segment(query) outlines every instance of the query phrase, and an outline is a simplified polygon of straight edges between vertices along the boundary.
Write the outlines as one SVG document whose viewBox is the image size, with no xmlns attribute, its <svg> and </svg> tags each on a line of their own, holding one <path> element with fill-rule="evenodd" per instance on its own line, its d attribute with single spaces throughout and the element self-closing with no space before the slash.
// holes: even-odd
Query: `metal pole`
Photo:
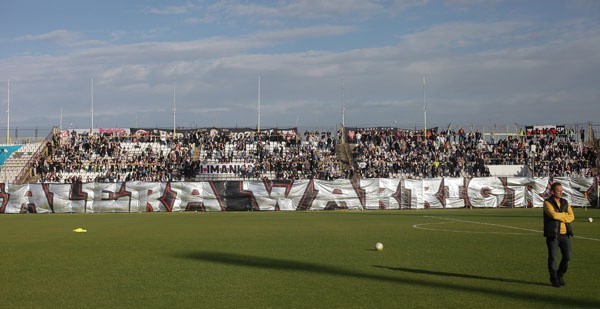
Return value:
<svg viewBox="0 0 600 309">
<path fill-rule="evenodd" d="M 7 145 L 10 144 L 10 78 L 8 81 L 8 89 L 7 94 L 8 92 L 7 99 L 7 134 L 6 141 Z"/>
<path fill-rule="evenodd" d="M 344 92 L 344 80 L 342 77 L 341 84 L 341 122 L 342 126 L 345 126 L 345 111 Z"/>
<path fill-rule="evenodd" d="M 342 77 L 341 84 L 341 132 L 341 143 L 344 144 L 346 143 L 345 128 L 345 110 L 344 91 L 344 80 Z"/>
<path fill-rule="evenodd" d="M 423 102 L 424 120 L 424 141 L 427 137 L 427 119 L 426 100 L 426 79 L 425 75 L 422 76 L 423 88 Z"/>
<path fill-rule="evenodd" d="M 3 150 L 2 148 L 3 161 L 2 170 L 3 178 L 2 176 L 3 181 L 1 182 L 6 183 L 7 183 L 6 174 L 6 170 L 5 172 L 4 164 L 6 163 L 7 157 L 7 153 L 8 151 L 5 147 Z"/>
<path fill-rule="evenodd" d="M 173 77 L 173 139 L 175 138 L 176 134 L 176 84 L 175 77 Z"/>
<path fill-rule="evenodd" d="M 531 153 L 532 165 L 532 176 L 535 177 L 535 153 L 533 152 Z"/>
<path fill-rule="evenodd" d="M 261 77 L 259 74 L 258 79 L 258 90 L 257 109 L 257 133 L 261 132 L 260 131 L 261 113 Z"/>
<path fill-rule="evenodd" d="M 94 86 L 93 82 L 93 78 L 94 77 L 90 78 L 90 93 L 91 111 L 90 109 L 91 115 L 91 121 L 90 134 L 94 133 L 93 132 L 94 126 L 94 95 L 93 91 L 94 91 L 93 85 Z"/>
</svg>

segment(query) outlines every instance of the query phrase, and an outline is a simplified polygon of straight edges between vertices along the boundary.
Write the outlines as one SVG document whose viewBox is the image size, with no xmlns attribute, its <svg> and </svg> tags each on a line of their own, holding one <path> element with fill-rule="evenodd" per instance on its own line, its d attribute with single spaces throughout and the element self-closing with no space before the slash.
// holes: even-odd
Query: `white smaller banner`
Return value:
<svg viewBox="0 0 600 309">
<path fill-rule="evenodd" d="M 244 172 L 247 172 L 253 170 L 253 163 L 227 163 L 225 164 L 203 164 L 199 165 L 198 172 L 199 175 L 222 174 L 240 175 Z"/>
</svg>

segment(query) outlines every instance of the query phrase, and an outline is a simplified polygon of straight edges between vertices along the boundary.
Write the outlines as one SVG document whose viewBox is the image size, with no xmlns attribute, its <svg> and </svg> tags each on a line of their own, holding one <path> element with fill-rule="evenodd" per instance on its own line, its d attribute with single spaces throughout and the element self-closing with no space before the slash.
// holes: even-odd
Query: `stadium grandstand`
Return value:
<svg viewBox="0 0 600 309">
<path fill-rule="evenodd" d="M 534 126 L 521 128 L 516 132 L 500 134 L 460 128 L 439 130 L 435 127 L 426 131 L 385 127 L 359 128 L 340 128 L 336 131 L 307 131 L 300 133 L 297 128 L 256 130 L 249 128 L 221 128 L 179 129 L 174 135 L 172 130 L 164 129 L 130 128 L 53 130 L 43 141 L 29 141 L 19 144 L 0 145 L 1 182 L 17 184 L 29 183 L 116 182 L 136 181 L 157 182 L 232 180 L 318 179 L 323 180 L 385 178 L 420 179 L 443 177 L 478 177 L 501 176 L 550 177 L 589 177 L 598 175 L 598 141 L 595 137 L 593 128 L 590 124 L 587 129 L 576 129 L 565 126 Z"/>
</svg>

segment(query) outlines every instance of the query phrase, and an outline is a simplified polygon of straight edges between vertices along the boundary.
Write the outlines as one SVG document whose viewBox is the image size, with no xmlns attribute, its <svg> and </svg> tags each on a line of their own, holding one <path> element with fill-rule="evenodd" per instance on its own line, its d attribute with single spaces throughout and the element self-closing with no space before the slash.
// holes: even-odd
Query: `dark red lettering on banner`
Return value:
<svg viewBox="0 0 600 309">
<path fill-rule="evenodd" d="M 116 200 L 122 197 L 129 197 L 128 204 L 128 211 L 131 212 L 131 210 L 132 192 L 127 190 L 126 189 L 126 182 L 122 182 L 119 191 L 115 192 L 107 190 L 103 190 L 102 192 L 108 194 L 108 198 L 102 198 L 102 200 Z"/>
<path fill-rule="evenodd" d="M 397 202 L 399 206 L 399 209 L 411 209 L 412 207 L 412 190 L 410 189 L 405 188 L 404 183 L 403 181 L 399 181 L 396 190 L 392 195 L 392 196 Z"/>
<path fill-rule="evenodd" d="M 499 204 L 499 207 L 510 208 L 514 208 L 515 204 L 515 190 L 508 187 L 508 185 L 507 181 L 508 181 L 507 177 L 498 177 L 501 182 L 503 186 L 504 195 L 502 200 Z"/>
<path fill-rule="evenodd" d="M 210 181 L 209 183 L 212 190 L 218 202 L 221 209 L 221 211 L 226 211 L 226 207 L 224 197 L 226 191 L 225 188 L 225 182 L 223 181 Z"/>
<path fill-rule="evenodd" d="M 493 196 L 492 191 L 492 189 L 488 187 L 482 187 L 480 190 L 480 195 L 485 198 L 487 198 Z"/>
<path fill-rule="evenodd" d="M 185 211 L 192 211 L 192 212 L 196 211 L 205 212 L 206 210 L 203 202 L 189 202 L 186 206 Z"/>
<path fill-rule="evenodd" d="M 540 197 L 545 200 L 551 196 L 551 191 L 552 179 L 549 178 L 547 183 L 546 188 L 544 192 L 540 194 Z"/>
<path fill-rule="evenodd" d="M 169 181 L 166 185 L 162 196 L 158 199 L 168 212 L 171 212 L 177 196 L 177 192 L 173 191 L 171 188 L 171 184 Z"/>
<path fill-rule="evenodd" d="M 243 181 L 231 181 L 226 183 L 227 205 L 227 210 L 252 210 L 259 211 L 260 209 L 254 195 L 252 191 L 243 190 Z"/>
<path fill-rule="evenodd" d="M 263 182 L 265 188 L 269 195 L 270 197 L 272 190 L 273 187 L 280 187 L 285 188 L 285 197 L 287 198 L 292 187 L 293 187 L 294 182 L 293 178 L 292 180 L 270 180 L 264 179 Z"/>
<path fill-rule="evenodd" d="M 29 213 L 37 213 L 37 211 L 36 207 L 34 203 L 25 203 L 22 205 L 26 207 L 26 212 Z"/>
<path fill-rule="evenodd" d="M 402 193 L 403 189 L 402 185 L 402 181 L 400 180 L 398 183 L 398 184 L 395 191 L 392 195 L 392 198 L 394 198 L 398 204 L 399 205 L 399 209 L 402 209 Z"/>
<path fill-rule="evenodd" d="M 107 198 L 102 198 L 102 200 L 116 200 L 122 197 L 128 196 L 131 200 L 132 193 L 133 192 L 126 190 L 126 182 L 122 182 L 119 191 L 116 192 L 108 190 L 102 190 L 102 192 L 108 194 Z"/>
<path fill-rule="evenodd" d="M 252 191 L 243 190 L 243 181 L 211 181 L 210 184 L 218 201 L 222 211 L 227 211 L 260 210 L 260 209 Z"/>
<path fill-rule="evenodd" d="M 339 204 L 335 201 L 328 201 L 324 209 L 325 210 L 329 210 L 344 209 L 348 209 L 348 208 L 345 202 L 341 201 Z"/>
<path fill-rule="evenodd" d="M 363 209 L 366 205 L 366 194 L 365 190 L 360 187 L 360 181 L 353 178 L 350 181 L 353 188 L 361 204 L 361 205 Z"/>
<path fill-rule="evenodd" d="M 380 210 L 384 210 L 388 208 L 386 206 L 385 203 L 382 201 L 384 200 L 379 199 L 378 203 L 379 207 Z M 386 190 L 384 188 L 380 188 L 379 191 L 380 194 L 382 192 Z"/>
<path fill-rule="evenodd" d="M 0 213 L 5 213 L 6 207 L 10 199 L 10 194 L 6 192 L 6 183 L 0 183 L 0 198 L 2 199 L 2 203 L 0 207 Z"/>
<path fill-rule="evenodd" d="M 444 209 L 445 207 L 446 209 L 446 200 L 449 196 L 449 189 L 445 184 L 443 177 L 438 188 L 438 190 L 435 196 L 440 202 Z"/>
<path fill-rule="evenodd" d="M 31 202 L 27 203 L 26 202 L 27 212 L 28 213 L 37 213 L 37 211 L 35 203 L 29 203 Z M 31 191 L 32 190 L 28 190 L 25 195 L 30 200 L 33 195 Z"/>
<path fill-rule="evenodd" d="M 54 208 L 54 193 L 50 191 L 50 185 L 47 183 L 42 183 L 41 185 L 46 199 L 48 203 L 51 213 L 55 213 Z"/>
<path fill-rule="evenodd" d="M 533 186 L 531 185 L 527 185 L 526 188 L 527 192 L 526 197 L 526 208 L 533 208 L 533 200 L 532 196 Z"/>
<path fill-rule="evenodd" d="M 318 189 L 317 191 L 314 187 L 314 179 L 311 179 L 309 183 L 306 187 L 305 191 L 298 205 L 297 210 L 309 210 L 311 207 L 313 202 L 318 194 Z"/>
<path fill-rule="evenodd" d="M 87 192 L 83 192 L 83 184 L 80 182 L 75 182 L 71 184 L 71 189 L 69 199 L 71 200 L 80 201 L 84 201 L 84 212 L 87 212 L 87 202 L 88 194 Z"/>
<path fill-rule="evenodd" d="M 596 205 L 598 197 L 596 188 L 598 187 L 598 177 L 594 177 L 594 179 L 593 183 L 585 192 L 585 196 L 588 201 L 592 207 L 596 207 Z"/>
<path fill-rule="evenodd" d="M 206 211 L 205 206 L 203 202 L 189 202 L 186 206 L 185 211 L 199 211 L 204 212 Z M 193 189 L 191 193 L 193 197 L 194 196 L 199 196 L 200 194 L 198 190 L 197 189 Z"/>
<path fill-rule="evenodd" d="M 270 198 L 273 187 L 281 187 L 285 188 L 285 197 L 287 198 L 292 187 L 293 187 L 294 181 L 293 179 L 289 180 L 273 180 L 263 179 L 263 184 Z M 278 200 L 275 205 L 275 211 L 280 211 L 280 208 Z"/>
<path fill-rule="evenodd" d="M 459 186 L 459 198 L 464 200 L 465 208 L 472 208 L 472 206 L 468 193 L 468 189 L 471 178 L 466 177 L 464 178 L 463 179 L 463 186 Z"/>
</svg>

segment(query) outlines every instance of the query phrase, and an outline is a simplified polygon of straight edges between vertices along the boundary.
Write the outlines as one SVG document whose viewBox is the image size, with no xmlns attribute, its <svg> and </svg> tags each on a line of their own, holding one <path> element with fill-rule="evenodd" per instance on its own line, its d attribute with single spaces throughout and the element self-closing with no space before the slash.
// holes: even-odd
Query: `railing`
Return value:
<svg viewBox="0 0 600 309">
<path fill-rule="evenodd" d="M 16 183 L 21 184 L 28 181 L 31 176 L 32 163 L 38 160 L 41 156 L 45 154 L 46 147 L 47 143 L 51 140 L 53 136 L 52 131 L 41 141 L 40 145 L 26 163 L 26 165 L 22 168 L 20 173 L 15 177 Z"/>
</svg>

